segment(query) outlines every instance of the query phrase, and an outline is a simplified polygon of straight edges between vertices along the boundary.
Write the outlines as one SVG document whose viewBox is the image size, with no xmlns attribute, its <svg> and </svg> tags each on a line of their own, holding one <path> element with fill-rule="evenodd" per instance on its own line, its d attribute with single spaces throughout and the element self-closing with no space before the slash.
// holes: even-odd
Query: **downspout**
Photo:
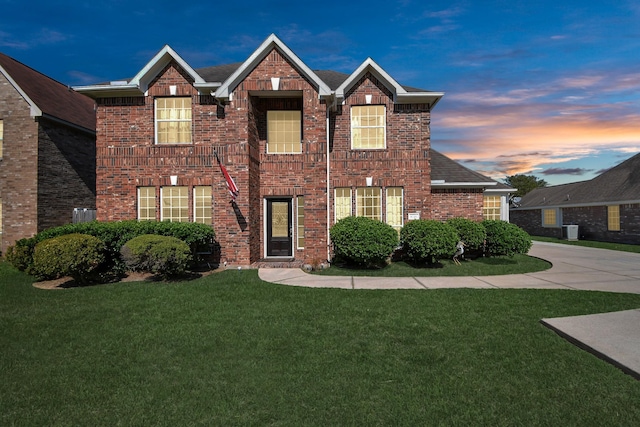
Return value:
<svg viewBox="0 0 640 427">
<path fill-rule="evenodd" d="M 334 100 L 331 104 L 327 104 L 326 125 L 326 157 L 327 155 L 326 164 L 326 206 L 327 236 L 326 240 L 327 242 L 327 262 L 330 262 L 330 250 L 331 246 L 330 237 L 330 199 L 331 201 L 330 192 L 330 113 L 331 107 L 335 101 L 335 97 Z"/>
</svg>

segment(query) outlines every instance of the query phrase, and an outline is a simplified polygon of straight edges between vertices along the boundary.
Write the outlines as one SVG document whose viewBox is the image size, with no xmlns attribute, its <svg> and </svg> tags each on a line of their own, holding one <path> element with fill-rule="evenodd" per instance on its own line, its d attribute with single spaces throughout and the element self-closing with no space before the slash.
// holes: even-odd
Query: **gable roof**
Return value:
<svg viewBox="0 0 640 427">
<path fill-rule="evenodd" d="M 393 92 L 395 103 L 426 103 L 432 109 L 445 93 L 428 91 L 401 85 L 369 57 L 351 75 L 329 70 L 312 70 L 273 33 L 243 62 L 192 69 L 171 47 L 166 46 L 132 79 L 88 86 L 77 86 L 76 90 L 93 97 L 126 96 L 141 96 L 147 89 L 148 83 L 161 71 L 172 58 L 194 79 L 194 85 L 202 94 L 211 95 L 219 99 L 228 99 L 235 87 L 275 48 L 295 66 L 304 77 L 315 86 L 320 97 L 332 99 L 340 98 L 369 71 Z"/>
<path fill-rule="evenodd" d="M 335 90 L 336 97 L 340 100 L 344 99 L 345 95 L 366 73 L 370 73 L 385 85 L 394 94 L 394 102 L 399 103 L 428 103 L 431 109 L 442 97 L 445 93 L 413 90 L 409 92 L 379 66 L 374 60 L 369 57 Z"/>
<path fill-rule="evenodd" d="M 547 207 L 566 207 L 587 206 L 611 204 L 640 203 L 640 153 L 635 155 L 591 180 L 535 189 L 523 196 L 517 209 L 531 209 Z"/>
<path fill-rule="evenodd" d="M 496 188 L 499 183 L 496 181 L 466 167 L 433 149 L 430 149 L 431 161 L 431 184 L 432 188 L 483 188 L 485 187 Z M 516 191 L 508 186 L 502 184 L 502 188 L 505 192 L 509 190 Z"/>
<path fill-rule="evenodd" d="M 0 52 L 0 72 L 20 94 L 30 106 L 31 116 L 36 117 L 43 117 L 94 132 L 96 127 L 96 123 L 94 107 L 94 101 L 88 97 L 81 94 L 45 75 Z"/>
<path fill-rule="evenodd" d="M 331 95 L 331 91 L 327 85 L 280 40 L 275 34 L 271 34 L 251 56 L 230 76 L 224 82 L 215 92 L 215 97 L 225 99 L 229 97 L 229 94 L 252 70 L 275 48 L 300 71 L 316 88 L 320 96 L 327 96 Z"/>
</svg>

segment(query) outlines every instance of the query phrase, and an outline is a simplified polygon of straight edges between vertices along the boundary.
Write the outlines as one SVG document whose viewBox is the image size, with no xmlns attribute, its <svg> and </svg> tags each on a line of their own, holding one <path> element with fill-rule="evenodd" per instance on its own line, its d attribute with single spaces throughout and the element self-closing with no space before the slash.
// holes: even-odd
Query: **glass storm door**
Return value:
<svg viewBox="0 0 640 427">
<path fill-rule="evenodd" d="M 292 256 L 292 216 L 291 212 L 292 204 L 292 199 L 267 199 L 266 223 L 267 239 L 267 256 L 280 257 L 287 257 Z"/>
</svg>

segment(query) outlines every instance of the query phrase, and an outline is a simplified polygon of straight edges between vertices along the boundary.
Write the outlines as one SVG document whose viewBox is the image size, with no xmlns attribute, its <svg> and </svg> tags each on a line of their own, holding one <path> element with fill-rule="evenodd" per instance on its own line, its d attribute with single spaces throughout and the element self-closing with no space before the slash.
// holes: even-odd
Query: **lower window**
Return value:
<svg viewBox="0 0 640 427">
<path fill-rule="evenodd" d="M 382 220 L 382 216 L 381 189 L 378 187 L 365 187 L 356 189 L 356 216 L 361 216 L 380 221 Z"/>
<path fill-rule="evenodd" d="M 501 220 L 501 196 L 484 196 L 483 203 L 483 219 L 488 220 Z"/>
<path fill-rule="evenodd" d="M 166 220 L 174 222 L 189 222 L 188 196 L 188 187 L 184 186 L 161 187 L 161 220 Z"/>
<path fill-rule="evenodd" d="M 138 187 L 138 220 L 156 220 L 156 187 Z"/>
<path fill-rule="evenodd" d="M 608 231 L 620 231 L 620 214 L 619 205 L 613 205 L 607 206 L 608 214 Z"/>
<path fill-rule="evenodd" d="M 558 213 L 557 209 L 543 209 L 542 214 L 542 223 L 543 227 L 558 227 L 559 222 L 558 219 Z"/>
</svg>

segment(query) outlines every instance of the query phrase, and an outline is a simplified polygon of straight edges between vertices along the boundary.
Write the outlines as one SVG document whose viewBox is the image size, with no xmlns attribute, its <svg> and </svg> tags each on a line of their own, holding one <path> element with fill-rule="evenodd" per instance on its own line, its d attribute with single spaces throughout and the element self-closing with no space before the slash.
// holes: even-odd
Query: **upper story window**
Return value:
<svg viewBox="0 0 640 427">
<path fill-rule="evenodd" d="M 171 98 L 155 98 L 155 117 L 156 139 L 156 144 L 183 144 L 192 142 L 192 134 L 191 125 L 192 119 L 191 98 L 169 97 Z"/>
<path fill-rule="evenodd" d="M 355 106 L 351 107 L 351 141 L 352 149 L 382 149 L 386 148 L 386 107 L 382 105 L 368 105 L 366 106 Z"/>
<path fill-rule="evenodd" d="M 301 111 L 281 111 L 271 110 L 267 112 L 267 153 L 271 154 L 302 153 L 301 132 Z"/>
</svg>

